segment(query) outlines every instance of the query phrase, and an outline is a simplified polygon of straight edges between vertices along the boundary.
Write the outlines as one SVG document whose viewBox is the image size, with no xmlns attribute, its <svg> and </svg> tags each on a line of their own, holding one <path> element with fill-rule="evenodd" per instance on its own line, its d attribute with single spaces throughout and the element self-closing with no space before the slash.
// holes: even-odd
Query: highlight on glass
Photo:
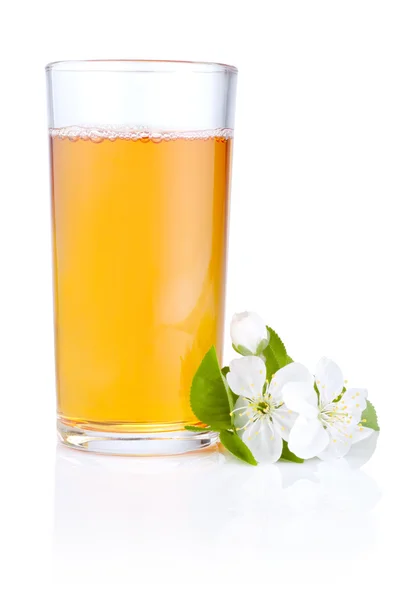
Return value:
<svg viewBox="0 0 412 600">
<path fill-rule="evenodd" d="M 213 345 L 222 353 L 229 196 L 237 68 L 223 64 L 162 61 L 73 61 L 53 63 L 46 67 L 48 87 L 54 258 L 54 288 L 58 434 L 65 445 L 91 451 L 137 455 L 173 454 L 199 449 L 216 441 L 216 433 L 186 431 L 185 426 L 199 424 L 189 404 L 191 380 L 205 353 Z"/>
</svg>

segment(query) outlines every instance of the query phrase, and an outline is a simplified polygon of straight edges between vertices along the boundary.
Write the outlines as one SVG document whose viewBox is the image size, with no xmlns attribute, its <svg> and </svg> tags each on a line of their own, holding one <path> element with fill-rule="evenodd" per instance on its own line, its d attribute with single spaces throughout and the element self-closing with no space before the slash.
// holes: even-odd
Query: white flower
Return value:
<svg viewBox="0 0 412 600">
<path fill-rule="evenodd" d="M 287 441 L 289 437 L 289 433 L 297 417 L 293 412 L 284 405 L 283 394 L 284 387 L 287 383 L 296 382 L 308 386 L 313 385 L 313 377 L 305 367 L 298 363 L 292 363 L 277 371 L 269 383 L 266 379 L 266 366 L 261 358 L 254 356 L 249 356 L 233 360 L 230 364 L 230 370 L 227 374 L 227 381 L 233 392 L 239 396 L 233 411 L 235 427 L 244 442 L 250 449 L 257 462 L 276 462 L 282 454 L 283 445 L 282 438 Z"/>
<path fill-rule="evenodd" d="M 298 456 L 304 459 L 308 459 L 316 456 L 324 460 L 342 457 L 346 455 L 353 443 L 370 435 L 372 430 L 363 426 L 361 422 L 361 416 L 366 407 L 367 389 L 349 388 L 343 394 L 344 382 L 342 373 L 337 364 L 326 358 L 322 358 L 317 365 L 315 381 L 319 392 L 319 398 L 313 385 L 306 383 L 290 383 L 283 389 L 283 398 L 287 407 L 299 414 L 289 436 L 289 449 Z"/>
<path fill-rule="evenodd" d="M 231 323 L 230 330 L 233 346 L 242 354 L 259 354 L 264 350 L 268 343 L 269 339 L 269 334 L 264 321 L 260 316 L 253 312 L 243 312 L 234 314 Z"/>
</svg>

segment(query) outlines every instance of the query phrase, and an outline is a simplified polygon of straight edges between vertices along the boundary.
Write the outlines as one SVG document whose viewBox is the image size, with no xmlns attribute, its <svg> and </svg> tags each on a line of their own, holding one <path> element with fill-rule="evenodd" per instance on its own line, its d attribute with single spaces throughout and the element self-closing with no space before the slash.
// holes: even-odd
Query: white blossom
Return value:
<svg viewBox="0 0 412 600">
<path fill-rule="evenodd" d="M 264 350 L 268 343 L 269 339 L 269 334 L 264 321 L 260 316 L 253 312 L 244 312 L 234 314 L 231 322 L 230 331 L 233 345 L 240 354 L 245 354 L 258 355 Z"/>
<path fill-rule="evenodd" d="M 314 385 L 308 382 L 287 384 L 283 391 L 283 400 L 288 408 L 299 414 L 290 433 L 288 445 L 291 452 L 304 459 L 308 459 L 316 456 L 324 460 L 344 457 L 349 451 L 353 443 L 370 435 L 372 430 L 363 426 L 361 419 L 366 406 L 367 390 L 360 388 L 351 388 L 344 390 L 345 383 L 341 370 L 336 363 L 326 358 L 322 358 L 317 365 L 315 380 L 319 395 L 315 392 Z"/>
<path fill-rule="evenodd" d="M 232 391 L 239 396 L 233 411 L 235 428 L 245 444 L 248 446 L 257 462 L 275 462 L 281 457 L 283 446 L 283 440 L 288 440 L 290 431 L 297 417 L 296 413 L 291 409 L 285 406 L 283 398 L 283 389 L 287 384 L 298 383 L 313 387 L 313 377 L 305 367 L 298 363 L 292 363 L 277 371 L 270 382 L 266 381 L 266 366 L 261 358 L 254 356 L 248 356 L 233 360 L 230 364 L 230 370 L 227 374 L 227 381 Z"/>
</svg>

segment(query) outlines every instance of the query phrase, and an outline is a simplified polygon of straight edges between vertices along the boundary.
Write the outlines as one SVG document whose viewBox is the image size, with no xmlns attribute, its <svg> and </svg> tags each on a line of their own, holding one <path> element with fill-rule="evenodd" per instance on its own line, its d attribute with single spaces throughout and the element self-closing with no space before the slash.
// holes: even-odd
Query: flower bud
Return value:
<svg viewBox="0 0 412 600">
<path fill-rule="evenodd" d="M 260 316 L 253 312 L 243 312 L 234 314 L 231 323 L 230 332 L 234 349 L 239 353 L 243 355 L 259 355 L 266 347 L 269 341 L 269 333 L 263 320 Z"/>
</svg>

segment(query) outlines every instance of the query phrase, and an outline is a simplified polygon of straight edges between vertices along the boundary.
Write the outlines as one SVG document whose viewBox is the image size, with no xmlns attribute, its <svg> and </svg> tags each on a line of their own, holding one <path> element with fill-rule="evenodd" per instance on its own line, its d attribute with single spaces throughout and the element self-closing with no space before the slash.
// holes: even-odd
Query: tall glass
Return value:
<svg viewBox="0 0 412 600">
<path fill-rule="evenodd" d="M 55 332 L 58 412 L 57 427 L 61 441 L 69 446 L 98 452 L 143 455 L 182 453 L 210 445 L 217 439 L 214 433 L 187 432 L 184 426 L 198 424 L 189 404 L 191 380 L 206 351 L 215 343 L 219 355 L 222 350 L 229 192 L 237 69 L 224 64 L 162 61 L 62 61 L 46 66 L 48 80 L 54 255 Z"/>
</svg>

